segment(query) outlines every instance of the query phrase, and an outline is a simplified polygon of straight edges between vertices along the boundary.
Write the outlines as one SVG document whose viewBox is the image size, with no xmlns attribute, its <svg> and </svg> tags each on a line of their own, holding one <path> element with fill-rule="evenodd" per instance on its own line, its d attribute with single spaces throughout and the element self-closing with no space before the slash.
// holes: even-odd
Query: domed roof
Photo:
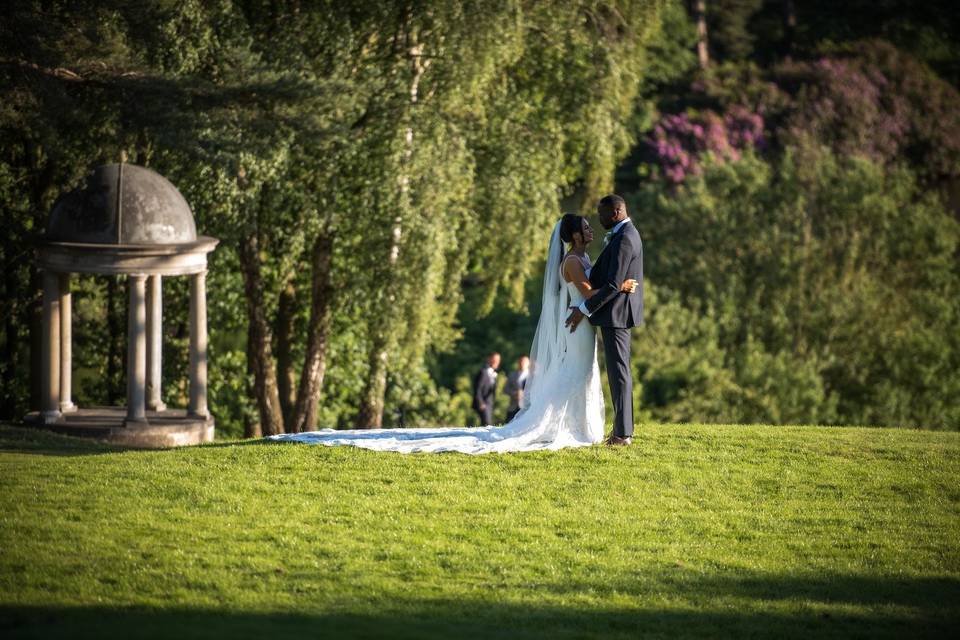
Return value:
<svg viewBox="0 0 960 640">
<path fill-rule="evenodd" d="M 146 167 L 123 163 L 104 165 L 97 168 L 87 178 L 85 185 L 63 195 L 56 202 L 51 212 L 45 240 L 55 242 L 125 245 L 174 244 L 197 242 L 196 224 L 188 204 L 176 187 L 164 177 Z"/>
</svg>

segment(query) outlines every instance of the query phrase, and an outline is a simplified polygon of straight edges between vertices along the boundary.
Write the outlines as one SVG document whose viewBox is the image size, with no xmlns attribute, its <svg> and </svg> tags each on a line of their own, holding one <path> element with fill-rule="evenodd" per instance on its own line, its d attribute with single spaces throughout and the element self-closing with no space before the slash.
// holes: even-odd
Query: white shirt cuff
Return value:
<svg viewBox="0 0 960 640">
<path fill-rule="evenodd" d="M 592 315 L 591 314 L 588 310 L 586 305 L 586 301 L 582 301 L 578 307 L 578 308 L 586 317 L 590 317 Z"/>
</svg>

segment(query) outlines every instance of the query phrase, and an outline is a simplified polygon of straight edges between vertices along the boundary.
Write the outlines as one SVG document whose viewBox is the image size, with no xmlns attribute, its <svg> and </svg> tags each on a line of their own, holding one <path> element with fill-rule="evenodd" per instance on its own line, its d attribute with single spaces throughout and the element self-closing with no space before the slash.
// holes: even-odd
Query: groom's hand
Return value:
<svg viewBox="0 0 960 640">
<path fill-rule="evenodd" d="M 579 309 L 578 307 L 569 307 L 572 311 L 565 322 L 565 326 L 570 328 L 569 329 L 572 334 L 585 316 Z"/>
</svg>

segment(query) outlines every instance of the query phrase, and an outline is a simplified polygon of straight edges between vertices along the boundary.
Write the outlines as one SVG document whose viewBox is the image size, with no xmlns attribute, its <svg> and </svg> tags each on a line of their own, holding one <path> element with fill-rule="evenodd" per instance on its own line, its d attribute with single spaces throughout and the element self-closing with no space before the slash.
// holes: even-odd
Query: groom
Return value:
<svg viewBox="0 0 960 640">
<path fill-rule="evenodd" d="M 601 328 L 608 378 L 615 411 L 613 434 L 605 442 L 610 445 L 628 445 L 632 443 L 633 426 L 632 375 L 630 361 L 630 329 L 643 323 L 643 258 L 641 237 L 627 214 L 625 201 L 618 195 L 607 195 L 599 201 L 597 211 L 600 223 L 607 231 L 604 248 L 589 274 L 590 285 L 598 292 L 573 309 L 566 323 L 572 333 L 586 315 L 592 324 Z M 638 281 L 638 290 L 631 294 L 621 292 L 622 282 L 630 277 Z"/>
</svg>

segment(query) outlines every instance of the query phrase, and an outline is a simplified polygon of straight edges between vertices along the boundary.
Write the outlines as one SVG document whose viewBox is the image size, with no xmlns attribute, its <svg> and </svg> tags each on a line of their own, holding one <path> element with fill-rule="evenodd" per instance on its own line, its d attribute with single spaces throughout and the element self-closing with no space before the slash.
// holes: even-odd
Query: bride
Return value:
<svg viewBox="0 0 960 640">
<path fill-rule="evenodd" d="M 270 440 L 329 445 L 349 445 L 367 449 L 408 453 L 453 451 L 472 454 L 556 449 L 591 445 L 601 441 L 604 428 L 604 409 L 597 360 L 596 335 L 590 323 L 582 323 L 572 334 L 564 327 L 567 311 L 595 293 L 588 280 L 591 264 L 585 248 L 593 239 L 592 229 L 584 217 L 574 214 L 565 214 L 553 229 L 544 274 L 542 308 L 531 351 L 531 372 L 526 384 L 521 411 L 506 425 L 471 428 L 433 428 L 354 430 L 323 430 L 305 433 L 270 436 Z M 637 284 L 635 280 L 626 280 L 620 290 L 632 294 Z M 564 254 L 564 242 L 570 247 Z"/>
</svg>

